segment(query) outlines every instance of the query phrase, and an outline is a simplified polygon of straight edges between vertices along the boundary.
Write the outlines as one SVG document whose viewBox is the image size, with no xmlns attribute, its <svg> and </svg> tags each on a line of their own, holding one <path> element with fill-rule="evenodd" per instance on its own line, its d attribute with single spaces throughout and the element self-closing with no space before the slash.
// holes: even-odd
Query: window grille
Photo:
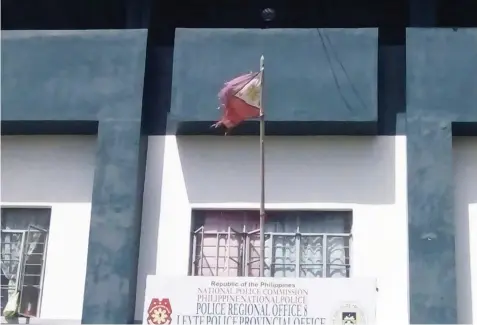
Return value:
<svg viewBox="0 0 477 325">
<path fill-rule="evenodd" d="M 13 298 L 17 292 L 19 293 L 18 304 L 18 314 L 27 317 L 34 317 L 38 316 L 41 303 L 42 290 L 48 234 L 50 209 L 24 209 L 2 208 L 2 219 L 1 240 L 0 244 L 1 250 L 1 303 L 2 313 L 9 300 Z"/>
<path fill-rule="evenodd" d="M 351 235 L 350 230 L 350 223 L 351 217 L 347 213 L 335 212 L 282 212 L 278 213 L 270 213 L 267 219 L 265 229 L 265 276 L 270 277 L 350 277 L 350 260 L 349 256 Z M 193 232 L 192 251 L 192 275 L 199 276 L 259 276 L 259 229 L 247 230 L 258 226 L 258 216 L 253 212 L 215 212 L 204 212 Z"/>
</svg>

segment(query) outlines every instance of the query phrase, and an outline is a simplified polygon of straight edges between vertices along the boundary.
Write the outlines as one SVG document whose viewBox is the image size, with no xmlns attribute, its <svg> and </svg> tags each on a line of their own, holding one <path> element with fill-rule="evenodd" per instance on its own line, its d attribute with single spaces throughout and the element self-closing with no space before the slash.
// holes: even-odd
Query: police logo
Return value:
<svg viewBox="0 0 477 325">
<path fill-rule="evenodd" d="M 365 316 L 361 309 L 354 303 L 346 303 L 341 305 L 339 309 L 333 314 L 332 319 L 332 325 L 366 325 L 366 321 Z"/>
<path fill-rule="evenodd" d="M 357 316 L 356 312 L 343 312 L 342 315 L 342 325 L 356 325 L 357 323 Z"/>
</svg>

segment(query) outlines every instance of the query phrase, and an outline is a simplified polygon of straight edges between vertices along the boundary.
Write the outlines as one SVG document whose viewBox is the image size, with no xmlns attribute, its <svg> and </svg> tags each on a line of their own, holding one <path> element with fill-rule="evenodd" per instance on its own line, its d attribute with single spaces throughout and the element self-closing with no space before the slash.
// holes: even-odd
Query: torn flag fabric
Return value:
<svg viewBox="0 0 477 325">
<path fill-rule="evenodd" d="M 236 126 L 245 120 L 260 117 L 261 111 L 262 87 L 262 81 L 263 71 L 242 75 L 227 82 L 218 94 L 222 116 L 220 120 L 212 126 L 215 127 L 223 126 L 230 129 Z"/>
</svg>

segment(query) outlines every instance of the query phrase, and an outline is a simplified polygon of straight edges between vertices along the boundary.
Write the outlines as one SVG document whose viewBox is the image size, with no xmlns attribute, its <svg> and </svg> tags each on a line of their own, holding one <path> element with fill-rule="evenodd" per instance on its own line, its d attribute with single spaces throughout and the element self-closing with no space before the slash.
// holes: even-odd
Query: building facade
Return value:
<svg viewBox="0 0 477 325">
<path fill-rule="evenodd" d="M 257 276 L 256 256 L 259 194 L 258 123 L 246 122 L 228 136 L 209 127 L 218 118 L 217 91 L 227 79 L 258 68 L 260 55 L 264 54 L 266 69 L 264 96 L 267 135 L 266 139 L 267 277 L 373 277 L 378 283 L 377 322 L 428 323 L 472 323 L 477 316 L 477 203 L 477 22 L 472 14 L 476 4 L 469 1 L 398 1 L 391 5 L 349 2 L 253 3 L 139 2 L 66 4 L 44 1 L 25 11 L 20 2 L 2 4 L 2 90 L 1 187 L 2 222 L 2 309 L 15 289 L 21 289 L 19 312 L 32 316 L 31 322 L 131 323 L 142 319 L 146 275 Z M 266 7 L 276 8 L 276 20 L 264 24 L 259 12 Z"/>
</svg>

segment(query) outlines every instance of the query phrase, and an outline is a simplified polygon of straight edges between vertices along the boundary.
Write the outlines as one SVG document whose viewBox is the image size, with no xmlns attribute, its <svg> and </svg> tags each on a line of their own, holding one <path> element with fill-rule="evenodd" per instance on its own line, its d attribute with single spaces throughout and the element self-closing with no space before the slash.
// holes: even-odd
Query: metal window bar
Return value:
<svg viewBox="0 0 477 325">
<path fill-rule="evenodd" d="M 231 230 L 233 236 L 235 236 L 237 244 L 237 254 L 236 259 L 234 255 L 234 257 L 229 257 L 230 259 L 231 260 L 237 263 L 237 276 L 241 276 L 243 273 L 244 264 L 243 263 L 243 257 L 244 247 L 245 243 L 243 234 L 239 231 L 230 228 L 230 232 Z M 236 247 L 234 246 L 230 246 L 229 244 L 229 251 L 232 247 Z M 227 274 L 230 275 L 230 273 Z"/>
<path fill-rule="evenodd" d="M 253 276 L 253 271 L 255 270 L 259 270 L 259 265 L 258 265 L 254 267 L 254 264 L 258 264 L 260 261 L 259 252 L 259 248 L 254 245 L 253 246 L 253 241 L 257 240 L 257 237 L 259 237 L 260 231 L 259 229 L 255 229 L 245 234 L 248 243 L 247 252 L 246 268 L 243 273 L 246 276 Z"/>
<path fill-rule="evenodd" d="M 302 267 L 322 266 L 321 277 L 329 277 L 331 273 L 331 267 L 335 266 L 340 268 L 344 268 L 346 277 L 350 277 L 350 258 L 349 254 L 351 233 L 300 233 L 298 225 L 296 233 L 286 232 L 269 232 L 265 233 L 265 238 L 271 243 L 265 247 L 270 258 L 269 265 L 266 269 L 270 276 L 275 276 L 274 268 L 276 264 L 273 254 L 274 241 L 277 236 L 282 236 L 286 237 L 295 236 L 295 243 L 296 259 L 293 265 L 295 269 L 295 276 L 300 277 Z M 204 275 L 203 268 L 204 270 L 203 260 L 207 257 L 211 257 L 216 258 L 216 270 L 215 275 L 218 275 L 219 266 L 220 236 L 225 235 L 227 239 L 227 243 L 225 247 L 229 254 L 225 268 L 229 268 L 229 260 L 236 262 L 238 268 L 237 272 L 239 276 L 248 276 L 253 275 L 253 264 L 259 262 L 259 256 L 254 256 L 253 252 L 258 253 L 258 247 L 253 246 L 254 237 L 258 236 L 259 230 L 254 230 L 250 232 L 240 232 L 230 229 L 226 232 L 205 231 L 202 226 L 194 232 L 194 255 L 192 269 L 192 275 Z M 300 262 L 301 246 L 302 238 L 307 236 L 318 237 L 322 237 L 322 259 L 321 263 L 316 263 L 308 264 Z M 336 263 L 330 260 L 329 251 L 329 238 L 343 238 L 343 263 Z M 204 256 L 204 239 L 206 235 L 216 235 L 216 256 Z M 232 232 L 237 238 L 239 255 L 236 260 L 230 256 L 230 243 Z M 198 246 L 200 241 L 200 254 L 197 254 Z M 285 263 L 277 263 L 282 266 L 289 265 Z M 227 274 L 230 275 L 230 269 Z"/>
<path fill-rule="evenodd" d="M 328 264 L 327 266 L 328 252 L 327 238 L 328 237 L 324 236 L 322 238 L 322 277 L 327 277 L 328 275 Z"/>
<path fill-rule="evenodd" d="M 295 275 L 296 277 L 300 277 L 301 265 L 300 266 L 301 250 L 301 238 L 300 229 L 301 219 L 299 215 L 297 217 L 297 223 L 295 243 L 296 250 L 295 267 Z"/>
<path fill-rule="evenodd" d="M 25 231 L 21 230 L 1 230 L 2 238 L 4 238 L 4 234 L 10 234 L 10 242 L 1 242 L 1 246 L 5 247 L 6 245 L 10 245 L 10 253 L 8 254 L 10 258 L 8 260 L 11 262 L 16 262 L 17 265 L 15 282 L 12 286 L 9 282 L 5 285 L 1 284 L 2 294 L 5 290 L 7 295 L 6 297 L 1 296 L 2 302 L 2 308 L 4 308 L 11 294 L 19 291 L 20 287 L 20 282 L 22 271 L 22 260 L 25 238 Z M 18 259 L 14 259 L 11 253 L 11 246 L 18 241 L 20 241 L 20 250 L 18 253 Z M 12 241 L 13 235 L 18 235 L 21 237 L 16 241 Z M 10 273 L 5 275 L 11 275 Z M 3 259 L 5 261 L 8 259 Z"/>
<path fill-rule="evenodd" d="M 194 232 L 193 238 L 192 251 L 192 263 L 191 272 L 192 276 L 196 276 L 196 263 L 197 245 L 197 237 Z"/>
<path fill-rule="evenodd" d="M 203 244 L 204 238 L 204 227 L 201 227 L 200 231 L 201 235 L 201 239 L 200 256 L 200 274 L 203 275 L 203 269 L 204 251 L 204 242 Z"/>
<path fill-rule="evenodd" d="M 46 247 L 48 231 L 44 229 L 30 225 L 24 236 L 25 239 L 23 248 L 22 263 L 22 274 L 20 281 L 19 314 L 26 317 L 39 316 L 41 301 L 44 272 Z M 32 251 L 30 254 L 29 250 L 32 243 L 33 234 L 39 235 L 35 243 L 34 249 L 39 248 L 39 252 Z M 35 258 L 41 263 L 30 263 L 29 258 Z M 25 278 L 34 279 L 27 282 L 33 282 L 31 283 L 26 283 Z M 34 297 L 29 297 L 24 293 L 27 292 Z M 43 241 L 39 241 L 42 237 Z M 33 300 L 28 299 L 33 298 Z"/>
<path fill-rule="evenodd" d="M 218 276 L 220 272 L 228 273 L 226 275 L 230 275 L 231 269 L 237 270 L 237 274 L 240 275 L 243 273 L 244 257 L 243 255 L 245 242 L 243 233 L 235 230 L 230 227 L 227 231 L 218 232 L 216 231 L 205 231 L 202 226 L 193 233 L 193 249 L 192 268 L 191 273 L 194 275 L 204 275 L 204 271 L 207 267 L 211 271 L 211 266 L 213 269 L 212 275 Z M 206 238 L 210 239 L 211 237 L 215 237 L 214 244 L 205 244 Z M 231 262 L 237 265 L 237 267 L 232 267 Z M 214 253 L 211 254 L 210 249 L 213 249 Z M 210 259 L 212 259 L 213 263 L 209 263 Z M 237 243 L 233 245 L 232 240 Z M 223 266 L 221 263 L 223 258 Z M 233 257 L 231 253 L 233 250 Z M 222 254 L 222 249 L 224 253 Z"/>
<path fill-rule="evenodd" d="M 295 273 L 296 277 L 299 277 L 300 275 L 301 265 L 300 261 L 301 253 L 301 236 L 298 231 L 298 233 L 296 235 L 295 244 L 296 250 L 295 269 Z"/>
<path fill-rule="evenodd" d="M 227 275 L 230 276 L 229 260 L 231 259 L 230 252 L 231 231 L 231 227 L 228 227 L 228 232 L 225 245 L 224 260 L 224 272 L 227 272 Z M 240 245 L 239 242 L 238 245 Z"/>
<path fill-rule="evenodd" d="M 241 275 L 241 268 L 243 268 L 243 264 L 242 262 L 243 258 L 242 253 L 243 255 L 243 235 L 241 232 L 237 231 L 230 227 L 228 229 L 225 247 L 224 246 L 225 251 L 224 256 L 225 260 L 224 267 L 224 272 L 227 272 L 227 276 L 230 276 L 230 262 L 232 262 L 236 265 L 237 275 Z M 236 243 L 234 246 L 232 243 L 233 239 Z M 232 253 L 232 249 L 233 251 L 233 256 Z"/>
<path fill-rule="evenodd" d="M 192 265 L 192 274 L 198 276 L 203 275 L 198 272 L 199 268 L 198 264 L 200 259 L 201 254 L 202 255 L 200 239 L 198 239 L 198 234 L 202 232 L 203 227 L 199 228 L 193 232 L 193 239 L 194 244 L 193 248 Z"/>
<path fill-rule="evenodd" d="M 309 277 L 310 274 L 315 277 L 323 277 L 323 235 L 308 235 L 296 234 L 300 239 L 300 243 L 299 252 L 297 256 L 299 267 L 299 273 L 296 277 Z"/>
<path fill-rule="evenodd" d="M 216 255 L 215 272 L 215 276 L 218 276 L 219 271 L 219 267 L 220 249 L 220 241 L 221 237 L 219 233 L 217 233 L 216 238 Z M 204 246 L 205 248 L 205 245 Z"/>
<path fill-rule="evenodd" d="M 346 270 L 346 276 L 347 278 L 351 277 L 351 258 L 352 254 L 351 253 L 353 237 L 352 234 L 350 234 L 347 240 L 348 240 L 348 244 L 346 248 L 345 246 L 345 255 L 347 258 L 347 262 L 348 266 Z"/>
<path fill-rule="evenodd" d="M 26 317 L 39 317 L 42 298 L 42 293 L 45 269 L 45 261 L 48 238 L 48 231 L 44 229 L 30 225 L 27 230 L 1 230 L 2 235 L 5 234 L 15 234 L 20 235 L 21 239 L 20 250 L 18 260 L 11 259 L 18 263 L 16 278 L 14 287 L 11 287 L 8 283 L 6 286 L 2 284 L 2 289 L 6 289 L 9 291 L 20 292 L 19 303 L 19 314 Z M 23 292 L 25 288 L 31 288 L 33 287 L 38 291 L 36 302 L 35 300 L 36 306 L 34 312 L 26 314 L 22 312 L 21 307 L 24 300 Z M 42 241 L 35 244 L 42 248 L 40 252 L 28 254 L 28 249 L 31 244 L 29 240 L 32 234 L 37 234 L 41 232 L 44 236 Z M 38 278 L 36 285 L 25 285 L 25 277 L 32 278 Z M 40 269 L 38 273 L 29 273 L 26 269 L 27 266 L 31 267 L 35 267 Z M 28 263 L 28 257 L 31 256 L 36 257 L 40 259 L 39 263 Z M 1 242 L 1 246 L 10 245 L 14 243 Z M 4 298 L 8 301 L 8 297 L 2 297 L 2 302 Z"/>
<path fill-rule="evenodd" d="M 42 229 L 45 233 L 42 261 L 41 271 L 40 286 L 39 296 L 38 307 L 38 311 L 37 313 L 39 318 L 41 315 L 41 309 L 43 297 L 43 288 L 46 269 L 46 254 L 48 247 L 48 240 L 49 234 L 48 230 L 44 229 Z M 37 229 L 41 229 L 38 226 Z"/>
<path fill-rule="evenodd" d="M 275 233 L 270 233 L 269 236 L 269 243 L 270 243 L 268 247 L 265 247 L 265 251 L 267 252 L 268 250 L 269 262 L 269 267 L 267 271 L 269 272 L 269 276 L 272 277 L 275 275 L 275 269 L 273 251 L 275 239 Z"/>
<path fill-rule="evenodd" d="M 325 237 L 325 241 L 327 246 L 326 264 L 327 262 L 326 277 L 332 277 L 333 269 L 339 273 L 344 273 L 344 277 L 350 277 L 350 258 L 349 253 L 351 234 L 349 234 L 346 236 L 338 236 L 334 234 L 329 234 Z M 340 257 L 332 259 L 331 254 L 332 253 L 331 248 L 332 244 L 331 241 L 340 237 L 343 241 L 340 250 L 342 250 Z M 344 271 L 345 272 L 339 272 Z"/>
</svg>

